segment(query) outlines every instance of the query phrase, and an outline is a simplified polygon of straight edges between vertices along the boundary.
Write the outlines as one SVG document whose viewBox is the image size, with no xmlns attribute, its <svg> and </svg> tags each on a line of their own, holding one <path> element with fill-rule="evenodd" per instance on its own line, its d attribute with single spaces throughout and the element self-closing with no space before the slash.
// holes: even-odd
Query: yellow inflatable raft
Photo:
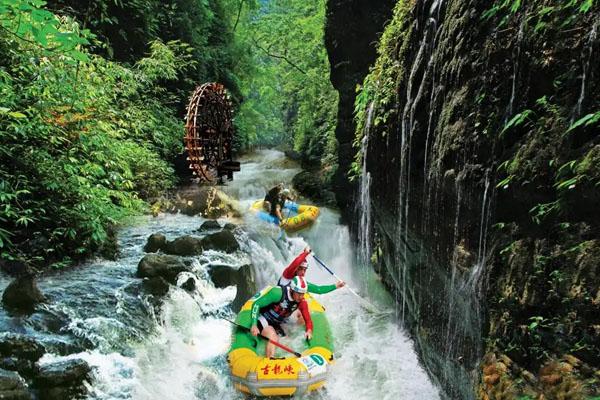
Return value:
<svg viewBox="0 0 600 400">
<path fill-rule="evenodd" d="M 299 205 L 292 202 L 286 201 L 282 215 L 285 216 L 292 215 L 282 221 L 281 228 L 288 232 L 295 232 L 310 226 L 315 222 L 319 215 L 320 211 L 318 207 L 309 205 Z M 278 224 L 277 218 L 264 211 L 263 206 L 263 200 L 258 200 L 252 204 L 250 210 L 256 214 L 260 219 L 274 224 Z"/>
<path fill-rule="evenodd" d="M 301 357 L 294 357 L 268 358 L 264 357 L 266 340 L 251 335 L 248 330 L 234 327 L 232 345 L 227 357 L 233 382 L 236 389 L 244 393 L 260 396 L 287 396 L 298 395 L 318 389 L 325 384 L 333 358 L 333 339 L 329 325 L 325 315 L 325 310 L 310 294 L 306 296 L 314 327 L 313 337 L 306 345 Z M 236 320 L 237 324 L 246 327 L 251 327 L 251 309 L 256 295 L 243 306 Z M 260 294 L 268 290 L 272 287 L 266 287 Z"/>
</svg>

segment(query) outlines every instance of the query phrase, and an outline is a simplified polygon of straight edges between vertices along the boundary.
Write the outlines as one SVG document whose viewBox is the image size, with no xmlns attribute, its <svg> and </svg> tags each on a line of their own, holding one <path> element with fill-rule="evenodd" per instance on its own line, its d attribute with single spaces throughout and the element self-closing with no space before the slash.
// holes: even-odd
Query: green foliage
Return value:
<svg viewBox="0 0 600 400">
<path fill-rule="evenodd" d="M 57 16 L 41 7 L 45 5 L 45 1 L 39 0 L 0 0 L 0 30 L 4 34 L 38 46 L 44 56 L 65 55 L 73 60 L 86 61 L 88 57 L 80 49 L 81 45 L 88 44 L 88 40 L 91 36 L 88 30 L 79 31 L 76 25 L 70 24 L 71 30 L 65 29 Z"/>
<path fill-rule="evenodd" d="M 365 79 L 362 86 L 358 86 L 354 109 L 357 128 L 353 142 L 355 148 L 360 149 L 363 137 L 366 132 L 368 123 L 375 127 L 383 127 L 379 130 L 383 136 L 387 134 L 387 125 L 391 122 L 398 111 L 394 106 L 396 102 L 396 94 L 398 86 L 404 77 L 403 71 L 405 67 L 402 63 L 397 61 L 398 54 L 402 54 L 407 47 L 412 26 L 408 17 L 411 7 L 411 1 L 404 0 L 397 2 L 392 19 L 385 29 L 378 46 L 378 57 L 376 62 Z M 355 155 L 349 174 L 350 178 L 354 179 L 361 174 L 362 155 L 359 149 Z M 372 106 L 371 116 L 369 121 L 369 110 Z"/>
<path fill-rule="evenodd" d="M 170 99 L 156 82 L 166 83 L 177 79 L 182 68 L 191 64 L 187 46 L 177 42 L 162 43 L 157 41 L 151 44 L 151 53 L 130 68 L 90 54 L 82 47 L 77 48 L 85 57 L 73 56 L 73 47 L 54 47 L 50 53 L 45 44 L 52 47 L 53 39 L 18 37 L 5 31 L 0 31 L 0 95 L 0 160 L 0 250 L 3 258 L 25 258 L 43 265 L 53 262 L 63 265 L 98 248 L 107 240 L 107 229 L 127 216 L 145 211 L 148 205 L 143 201 L 157 196 L 174 184 L 173 171 L 166 161 L 181 151 L 182 122 L 166 104 Z M 48 18 L 38 22 L 43 32 L 54 32 L 44 28 L 45 22 L 56 28 L 58 37 L 62 33 L 83 32 L 73 20 Z M 43 3 L 23 0 L 25 14 L 36 15 L 35 6 Z M 83 36 L 70 42 L 85 43 Z"/>
<path fill-rule="evenodd" d="M 592 126 L 599 123 L 600 121 L 600 111 L 596 111 L 598 112 L 588 114 L 574 122 L 568 129 L 565 134 L 567 134 L 580 127 L 587 127 Z"/>
<path fill-rule="evenodd" d="M 534 222 L 539 225 L 547 218 L 551 215 L 556 215 L 560 214 L 561 207 L 561 203 L 557 200 L 549 203 L 536 204 L 533 208 L 529 210 L 531 217 Z"/>
<path fill-rule="evenodd" d="M 271 0 L 258 3 L 241 2 L 241 17 L 236 30 L 237 45 L 252 51 L 241 58 L 237 68 L 243 78 L 242 91 L 245 99 L 235 120 L 238 131 L 238 147 L 247 148 L 257 145 L 264 146 L 293 143 L 293 148 L 301 153 L 303 160 L 309 164 L 322 167 L 329 175 L 337 166 L 336 153 L 335 125 L 337 106 L 337 95 L 329 81 L 329 65 L 323 42 L 323 32 L 325 13 L 325 1 L 309 2 L 298 0 Z"/>
<path fill-rule="evenodd" d="M 549 2 L 539 2 L 536 8 L 536 12 L 529 14 L 526 20 L 528 24 L 533 27 L 533 33 L 541 35 L 548 29 L 553 29 L 557 27 L 563 29 L 571 25 L 577 18 L 578 14 L 585 14 L 592 10 L 596 2 L 595 0 L 569 0 L 557 2 L 553 5 Z M 526 3 L 519 0 L 497 0 L 493 2 L 491 7 L 482 13 L 481 17 L 482 21 L 497 20 L 496 28 L 501 28 L 507 25 L 511 19 L 516 17 Z M 568 17 L 564 18 L 565 13 Z"/>
<path fill-rule="evenodd" d="M 530 119 L 530 117 L 534 112 L 528 108 L 512 117 L 506 124 L 500 133 L 501 136 L 505 134 L 509 129 L 517 127 L 522 125 Z"/>
</svg>

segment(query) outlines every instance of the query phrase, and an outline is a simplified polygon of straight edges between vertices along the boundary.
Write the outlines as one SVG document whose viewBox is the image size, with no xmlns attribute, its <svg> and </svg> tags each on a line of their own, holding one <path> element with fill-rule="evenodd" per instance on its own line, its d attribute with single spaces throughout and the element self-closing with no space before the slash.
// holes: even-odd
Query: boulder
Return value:
<svg viewBox="0 0 600 400">
<path fill-rule="evenodd" d="M 88 379 L 91 369 L 87 362 L 81 359 L 67 359 L 39 366 L 39 370 L 34 379 L 36 386 L 44 386 L 48 387 L 63 386 L 73 386 L 80 385 L 84 380 Z"/>
<path fill-rule="evenodd" d="M 32 398 L 31 394 L 27 391 L 27 387 L 24 380 L 17 373 L 13 371 L 7 371 L 3 369 L 0 369 L 0 399 L 7 400 L 29 400 Z"/>
<path fill-rule="evenodd" d="M 36 362 L 46 351 L 43 345 L 42 345 L 33 339 L 26 336 L 12 333 L 6 333 L 1 335 L 0 336 L 0 355 L 4 357 L 14 357 Z"/>
<path fill-rule="evenodd" d="M 175 239 L 175 240 L 167 242 L 165 247 L 164 252 L 171 255 L 188 256 L 200 255 L 203 250 L 202 238 L 186 235 Z"/>
<path fill-rule="evenodd" d="M 293 150 L 285 150 L 284 153 L 286 156 L 288 158 L 295 161 L 301 161 L 302 158 L 302 154 L 297 151 Z"/>
<path fill-rule="evenodd" d="M 34 275 L 25 275 L 17 278 L 6 287 L 2 297 L 3 304 L 8 308 L 16 309 L 22 311 L 29 312 L 33 311 L 35 305 L 44 301 L 47 300 L 37 286 Z"/>
<path fill-rule="evenodd" d="M 196 280 L 195 282 L 194 278 L 191 277 L 186 280 L 186 281 L 182 283 L 180 287 L 185 290 L 189 292 L 191 292 L 195 291 L 196 287 Z"/>
<path fill-rule="evenodd" d="M 245 265 L 237 269 L 224 265 L 209 265 L 209 274 L 214 284 L 217 288 L 222 288 L 230 286 L 237 286 L 237 293 L 231 307 L 234 312 L 238 312 L 243 304 L 257 291 L 253 269 L 252 265 Z"/>
<path fill-rule="evenodd" d="M 167 241 L 165 235 L 158 233 L 156 233 L 149 236 L 146 244 L 143 250 L 148 253 L 154 253 L 165 249 Z"/>
<path fill-rule="evenodd" d="M 207 235 L 201 240 L 201 244 L 205 250 L 216 250 L 231 253 L 236 251 L 240 248 L 238 243 L 233 233 L 229 230 L 225 230 Z"/>
<path fill-rule="evenodd" d="M 237 225 L 232 223 L 226 223 L 223 228 L 223 230 L 233 231 L 234 230 L 237 228 Z"/>
<path fill-rule="evenodd" d="M 221 228 L 220 224 L 215 220 L 206 220 L 200 227 L 198 231 L 201 232 L 220 230 Z"/>
<path fill-rule="evenodd" d="M 32 275 L 34 272 L 30 266 L 26 263 L 20 260 L 10 260 L 0 259 L 0 269 L 4 272 L 12 276 L 17 277 L 29 275 Z"/>
<path fill-rule="evenodd" d="M 182 188 L 177 195 L 175 202 L 175 206 L 181 213 L 192 216 L 200 214 L 205 217 L 214 219 L 224 216 L 240 216 L 236 202 L 231 198 L 221 191 L 211 186 L 207 186 L 191 185 L 186 188 Z"/>
<path fill-rule="evenodd" d="M 38 373 L 33 380 L 36 387 L 39 391 L 41 400 L 53 400 L 78 398 L 82 398 L 86 392 L 86 388 L 83 382 L 89 379 L 91 370 L 90 366 L 84 360 L 78 359 L 68 359 L 40 366 Z"/>
<path fill-rule="evenodd" d="M 35 369 L 35 362 L 26 359 L 22 359 L 15 357 L 5 357 L 0 359 L 0 368 L 5 370 L 14 371 L 27 378 L 31 378 L 33 376 Z"/>
<path fill-rule="evenodd" d="M 170 285 L 165 279 L 159 276 L 154 276 L 156 277 L 152 277 L 144 279 L 142 283 L 142 288 L 145 293 L 157 297 L 163 297 L 168 293 Z"/>
<path fill-rule="evenodd" d="M 185 271 L 190 271 L 190 267 L 177 257 L 169 255 L 148 254 L 139 261 L 137 272 L 137 276 L 141 278 L 146 278 L 161 277 L 171 284 L 176 284 L 176 279 L 178 274 Z"/>
</svg>

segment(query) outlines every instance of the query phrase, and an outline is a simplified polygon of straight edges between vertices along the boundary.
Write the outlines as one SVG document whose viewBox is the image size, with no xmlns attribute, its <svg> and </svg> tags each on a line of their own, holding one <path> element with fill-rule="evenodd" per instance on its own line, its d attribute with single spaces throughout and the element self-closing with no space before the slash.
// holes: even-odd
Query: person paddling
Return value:
<svg viewBox="0 0 600 400">
<path fill-rule="evenodd" d="M 266 208 L 268 208 L 267 212 L 271 215 L 277 218 L 279 224 L 282 224 L 284 219 L 282 212 L 286 200 L 292 200 L 293 198 L 289 189 L 284 189 L 283 182 L 274 187 L 269 190 L 264 199 L 264 204 Z"/>
<path fill-rule="evenodd" d="M 287 286 L 295 276 L 303 277 L 304 279 L 308 266 L 308 262 L 306 259 L 311 252 L 311 248 L 307 246 L 302 253 L 295 258 L 283 272 L 278 281 L 279 286 Z M 335 284 L 325 285 L 317 285 L 307 281 L 308 287 L 308 293 L 325 294 L 344 286 L 345 282 L 338 280 Z"/>
<path fill-rule="evenodd" d="M 281 324 L 286 322 L 295 310 L 299 310 L 305 322 L 305 338 L 309 340 L 312 338 L 313 325 L 307 303 L 303 298 L 308 289 L 308 284 L 304 278 L 297 276 L 292 279 L 289 285 L 284 287 L 278 286 L 273 287 L 267 292 L 258 297 L 254 302 L 251 313 L 252 323 L 250 332 L 254 336 L 261 334 L 269 339 L 277 342 L 280 334 L 285 337 Z M 275 353 L 275 346 L 269 341 L 266 347 L 266 357 L 273 357 Z"/>
</svg>

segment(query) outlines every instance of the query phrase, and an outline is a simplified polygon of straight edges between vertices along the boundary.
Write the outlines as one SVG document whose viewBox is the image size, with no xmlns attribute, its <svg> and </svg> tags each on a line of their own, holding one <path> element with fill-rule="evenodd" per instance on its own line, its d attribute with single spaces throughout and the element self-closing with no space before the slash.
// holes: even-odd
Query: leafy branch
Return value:
<svg viewBox="0 0 600 400">
<path fill-rule="evenodd" d="M 262 51 L 268 56 L 274 58 L 283 60 L 291 66 L 303 74 L 307 76 L 307 72 L 300 67 L 298 65 L 288 58 L 287 51 L 286 49 L 283 54 L 278 54 L 271 51 L 272 44 L 265 48 L 255 39 L 257 38 L 252 37 L 253 42 L 256 47 Z"/>
</svg>

